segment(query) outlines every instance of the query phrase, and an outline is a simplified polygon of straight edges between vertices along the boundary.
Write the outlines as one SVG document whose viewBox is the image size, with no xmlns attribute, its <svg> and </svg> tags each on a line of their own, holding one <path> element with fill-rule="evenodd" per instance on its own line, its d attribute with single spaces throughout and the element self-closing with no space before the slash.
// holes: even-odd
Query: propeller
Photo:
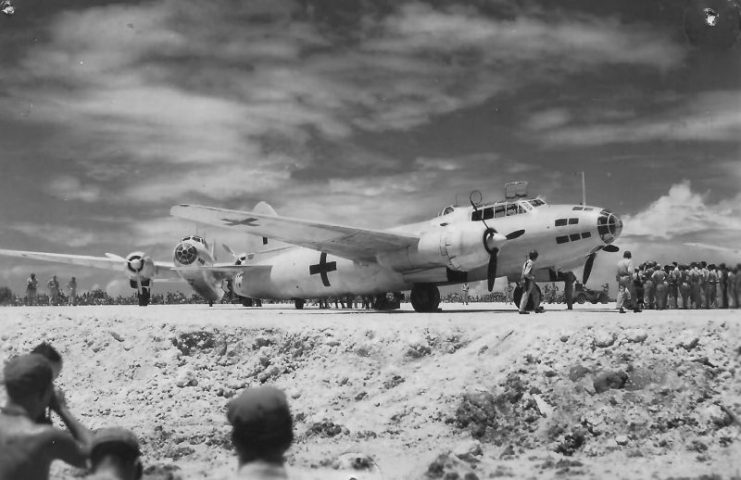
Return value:
<svg viewBox="0 0 741 480">
<path fill-rule="evenodd" d="M 591 273 L 596 256 L 598 251 L 601 250 L 612 253 L 619 251 L 619 247 L 609 244 L 598 247 L 591 252 L 587 257 L 586 262 L 584 266 L 582 283 L 586 285 Z"/>
<path fill-rule="evenodd" d="M 516 239 L 525 233 L 524 229 L 513 231 L 506 235 L 502 235 L 493 228 L 488 226 L 482 218 L 482 221 L 487 227 L 483 235 L 483 240 L 484 248 L 490 256 L 487 268 L 487 286 L 490 293 L 493 289 L 494 283 L 496 278 L 498 257 L 500 249 L 499 247 L 504 241 Z M 475 208 L 477 206 L 472 202 Z"/>
</svg>

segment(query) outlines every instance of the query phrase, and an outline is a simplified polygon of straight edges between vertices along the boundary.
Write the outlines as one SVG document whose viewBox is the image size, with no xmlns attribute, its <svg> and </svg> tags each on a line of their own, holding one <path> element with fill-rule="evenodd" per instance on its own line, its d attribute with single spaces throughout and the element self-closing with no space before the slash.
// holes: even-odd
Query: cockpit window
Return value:
<svg viewBox="0 0 741 480">
<path fill-rule="evenodd" d="M 451 213 L 455 211 L 455 208 L 452 206 L 448 206 L 438 213 L 438 216 L 443 216 Z"/>
<path fill-rule="evenodd" d="M 533 200 L 529 200 L 530 205 L 534 206 L 532 207 L 537 207 L 545 205 L 545 203 L 543 200 L 539 199 L 531 199 Z"/>
</svg>

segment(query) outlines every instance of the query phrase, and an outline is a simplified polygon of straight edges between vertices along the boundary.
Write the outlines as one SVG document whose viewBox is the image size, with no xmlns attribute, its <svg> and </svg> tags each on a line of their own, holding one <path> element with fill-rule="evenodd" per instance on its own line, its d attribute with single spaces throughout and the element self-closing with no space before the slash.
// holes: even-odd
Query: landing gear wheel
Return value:
<svg viewBox="0 0 741 480">
<path fill-rule="evenodd" d="M 145 287 L 141 288 L 141 293 L 137 293 L 138 303 L 138 305 L 144 307 L 148 305 L 150 300 L 150 289 Z"/>
<path fill-rule="evenodd" d="M 241 304 L 245 307 L 252 307 L 253 305 L 253 300 L 250 298 L 245 297 L 241 297 Z"/>
<path fill-rule="evenodd" d="M 440 294 L 438 289 L 436 286 L 429 284 L 416 284 L 412 289 L 410 299 L 414 310 L 418 312 L 433 312 L 437 311 L 440 301 Z"/>
<path fill-rule="evenodd" d="M 300 309 L 299 310 L 304 308 L 305 300 L 301 299 L 296 299 L 294 300 L 295 308 L 298 309 Z"/>
<path fill-rule="evenodd" d="M 586 301 L 586 296 L 582 293 L 581 293 L 577 295 L 576 299 L 577 303 L 582 304 L 584 304 Z"/>
<path fill-rule="evenodd" d="M 523 290 L 521 286 L 517 285 L 513 292 L 513 303 L 519 308 L 521 298 L 523 294 Z M 531 296 L 528 301 L 526 307 L 526 311 L 533 311 L 534 307 L 533 296 Z M 535 290 L 537 291 L 537 295 L 542 299 L 540 287 L 536 283 Z"/>
</svg>

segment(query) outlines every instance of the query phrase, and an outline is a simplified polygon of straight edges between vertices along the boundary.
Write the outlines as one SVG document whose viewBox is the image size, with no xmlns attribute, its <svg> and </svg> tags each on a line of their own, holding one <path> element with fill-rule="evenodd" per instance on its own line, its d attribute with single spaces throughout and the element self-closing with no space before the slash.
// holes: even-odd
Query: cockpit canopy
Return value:
<svg viewBox="0 0 741 480">
<path fill-rule="evenodd" d="M 527 213 L 540 206 L 546 205 L 545 201 L 536 197 L 535 199 L 527 199 L 510 201 L 498 202 L 489 206 L 480 207 L 472 212 L 471 221 L 485 220 Z"/>
<path fill-rule="evenodd" d="M 181 241 L 187 241 L 191 240 L 201 244 L 205 246 L 206 242 L 204 238 L 200 236 L 196 235 L 190 235 L 192 236 L 187 236 L 182 238 Z"/>
</svg>

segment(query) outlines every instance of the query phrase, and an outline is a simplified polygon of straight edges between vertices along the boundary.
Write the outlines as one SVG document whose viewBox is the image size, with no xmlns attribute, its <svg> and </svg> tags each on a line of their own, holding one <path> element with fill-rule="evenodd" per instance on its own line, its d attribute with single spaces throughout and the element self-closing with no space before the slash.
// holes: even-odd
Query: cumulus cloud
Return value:
<svg viewBox="0 0 741 480">
<path fill-rule="evenodd" d="M 101 196 L 101 189 L 94 185 L 83 185 L 78 178 L 65 175 L 62 175 L 51 181 L 49 185 L 49 192 L 54 195 L 64 200 L 80 200 L 86 202 L 95 202 L 99 200 Z"/>
<path fill-rule="evenodd" d="M 239 198 L 245 189 L 260 192 L 295 186 L 298 172 L 319 171 L 315 176 L 336 177 L 347 157 L 324 162 L 311 149 L 316 136 L 340 145 L 352 143 L 356 133 L 406 130 L 425 125 L 440 116 L 479 105 L 497 95 L 610 65 L 629 65 L 651 70 L 672 68 L 682 60 L 682 50 L 647 25 L 627 25 L 611 18 L 557 15 L 538 17 L 523 13 L 506 20 L 485 16 L 474 8 L 405 3 L 379 14 L 378 9 L 357 10 L 352 28 L 333 31 L 294 2 L 277 0 L 240 4 L 163 2 L 98 6 L 60 15 L 50 26 L 49 43 L 29 48 L 18 69 L 0 74 L 9 95 L 0 101 L 7 108 L 32 98 L 34 111 L 19 121 L 53 125 L 63 133 L 47 142 L 49 149 L 71 150 L 92 183 L 82 180 L 77 199 L 91 202 L 99 192 L 94 186 L 116 178 L 122 185 L 106 185 L 118 193 L 99 200 L 153 202 L 176 200 L 189 193 L 219 191 L 221 198 Z M 265 144 L 277 136 L 288 155 L 270 155 Z M 566 121 L 552 111 L 550 118 L 535 119 L 535 126 L 552 127 Z M 401 158 L 393 170 L 410 170 Z M 140 173 L 127 176 L 122 164 Z M 170 166 L 165 183 L 162 164 Z M 69 181 L 57 189 L 69 193 Z M 44 79 L 42 89 L 34 79 Z"/>
<path fill-rule="evenodd" d="M 669 240 L 687 238 L 693 238 L 700 242 L 705 238 L 709 244 L 718 243 L 718 232 L 738 238 L 741 232 L 741 196 L 716 203 L 708 203 L 707 196 L 692 191 L 690 181 L 686 180 L 672 186 L 667 194 L 654 201 L 644 210 L 636 214 L 624 217 L 624 237 L 637 237 L 656 238 Z"/>
<path fill-rule="evenodd" d="M 554 128 L 540 137 L 541 141 L 549 145 L 591 146 L 618 143 L 642 143 L 652 141 L 721 141 L 734 142 L 741 138 L 741 96 L 738 91 L 716 91 L 701 93 L 678 105 L 666 104 L 667 108 L 656 109 L 661 113 L 648 113 L 640 116 L 632 115 L 622 121 L 602 122 Z"/>
<path fill-rule="evenodd" d="M 100 237 L 92 232 L 86 231 L 79 228 L 49 224 L 39 224 L 28 222 L 20 222 L 8 225 L 8 228 L 25 234 L 36 239 L 40 239 L 58 245 L 62 245 L 70 247 L 84 247 L 100 241 Z"/>
</svg>

